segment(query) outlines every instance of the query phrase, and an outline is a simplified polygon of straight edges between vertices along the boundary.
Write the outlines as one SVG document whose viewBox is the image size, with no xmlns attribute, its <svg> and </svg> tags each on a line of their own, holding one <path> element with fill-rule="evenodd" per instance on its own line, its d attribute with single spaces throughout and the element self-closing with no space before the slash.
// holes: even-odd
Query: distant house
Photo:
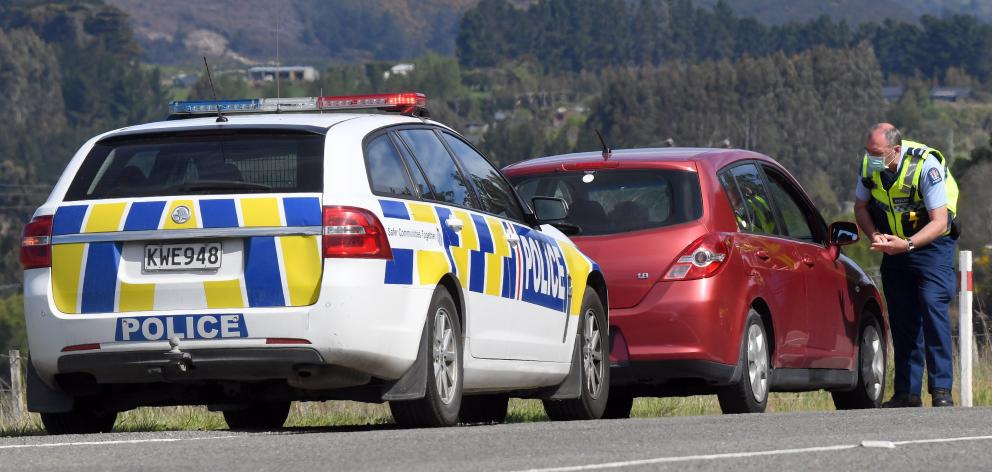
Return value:
<svg viewBox="0 0 992 472">
<path fill-rule="evenodd" d="M 972 90 L 970 87 L 933 87 L 930 92 L 930 98 L 934 100 L 950 102 L 954 102 L 963 101 L 970 98 Z"/>
<path fill-rule="evenodd" d="M 275 81 L 277 73 L 280 80 L 308 82 L 312 82 L 319 79 L 319 73 L 314 67 L 308 66 L 259 66 L 248 69 L 248 79 L 253 82 L 268 82 Z"/>
<path fill-rule="evenodd" d="M 383 72 L 383 79 L 386 80 L 391 76 L 396 75 L 400 75 L 405 76 L 414 71 L 415 69 L 415 65 L 410 63 L 398 63 L 390 68 L 390 70 Z"/>
<path fill-rule="evenodd" d="M 900 86 L 883 86 L 882 89 L 882 95 L 884 99 L 888 102 L 896 102 L 901 99 L 904 93 L 904 87 Z"/>
<path fill-rule="evenodd" d="M 198 80 L 199 76 L 195 74 L 180 74 L 172 78 L 172 83 L 173 87 L 180 88 L 188 88 L 193 86 Z"/>
</svg>

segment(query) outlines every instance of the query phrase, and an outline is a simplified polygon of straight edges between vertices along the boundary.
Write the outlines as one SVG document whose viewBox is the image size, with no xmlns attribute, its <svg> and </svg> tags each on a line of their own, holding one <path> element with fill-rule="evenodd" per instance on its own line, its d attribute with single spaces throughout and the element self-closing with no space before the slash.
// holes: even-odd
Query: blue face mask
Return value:
<svg viewBox="0 0 992 472">
<path fill-rule="evenodd" d="M 868 161 L 867 166 L 869 172 L 881 172 L 886 170 L 885 159 L 883 156 L 876 156 L 868 155 L 867 157 Z"/>
</svg>

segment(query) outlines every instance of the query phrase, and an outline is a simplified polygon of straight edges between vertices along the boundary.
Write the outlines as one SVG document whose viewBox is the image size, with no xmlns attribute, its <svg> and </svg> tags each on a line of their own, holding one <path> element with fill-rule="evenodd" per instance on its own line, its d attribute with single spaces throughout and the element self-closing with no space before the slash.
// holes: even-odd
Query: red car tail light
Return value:
<svg viewBox="0 0 992 472">
<path fill-rule="evenodd" d="M 385 231 L 380 221 L 373 213 L 359 208 L 339 206 L 324 206 L 323 211 L 323 257 L 328 258 L 372 258 L 391 259 L 392 255 Z"/>
<path fill-rule="evenodd" d="M 690 280 L 710 277 L 716 274 L 724 264 L 730 252 L 731 242 L 729 236 L 718 234 L 708 234 L 697 239 L 687 247 L 677 258 L 669 268 L 663 280 Z"/>
<path fill-rule="evenodd" d="M 39 216 L 35 218 L 25 226 L 22 236 L 20 258 L 21 264 L 24 269 L 51 267 L 51 243 L 52 223 L 53 219 L 52 215 Z"/>
</svg>

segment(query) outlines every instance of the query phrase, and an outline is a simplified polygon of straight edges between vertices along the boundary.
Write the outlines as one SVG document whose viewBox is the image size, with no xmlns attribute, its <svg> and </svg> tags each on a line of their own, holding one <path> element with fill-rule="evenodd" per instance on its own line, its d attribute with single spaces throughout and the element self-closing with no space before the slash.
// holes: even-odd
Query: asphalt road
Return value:
<svg viewBox="0 0 992 472">
<path fill-rule="evenodd" d="M 919 409 L 638 419 L 560 423 L 540 423 L 406 430 L 386 426 L 289 430 L 265 433 L 195 432 L 119 433 L 83 436 L 0 438 L 0 470 L 32 471 L 75 470 L 249 471 L 254 470 L 305 471 L 360 470 L 449 471 L 472 470 L 803 470 L 992 470 L 992 408 Z"/>
</svg>

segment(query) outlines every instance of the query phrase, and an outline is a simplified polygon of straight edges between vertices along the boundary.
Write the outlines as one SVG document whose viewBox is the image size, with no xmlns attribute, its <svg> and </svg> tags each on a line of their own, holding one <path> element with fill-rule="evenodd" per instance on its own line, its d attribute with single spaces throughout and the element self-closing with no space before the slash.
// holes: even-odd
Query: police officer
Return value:
<svg viewBox="0 0 992 472">
<path fill-rule="evenodd" d="M 902 140 L 901 133 L 891 124 L 881 123 L 872 127 L 868 134 L 857 185 L 855 211 L 857 222 L 871 241 L 871 250 L 884 253 L 881 273 L 888 309 L 895 356 L 894 396 L 883 407 L 921 407 L 922 373 L 925 361 L 928 372 L 928 384 L 933 406 L 953 406 L 951 395 L 953 371 L 949 308 L 956 286 L 954 263 L 956 233 L 952 239 L 952 223 L 957 201 L 957 187 L 940 152 L 923 144 Z"/>
</svg>

